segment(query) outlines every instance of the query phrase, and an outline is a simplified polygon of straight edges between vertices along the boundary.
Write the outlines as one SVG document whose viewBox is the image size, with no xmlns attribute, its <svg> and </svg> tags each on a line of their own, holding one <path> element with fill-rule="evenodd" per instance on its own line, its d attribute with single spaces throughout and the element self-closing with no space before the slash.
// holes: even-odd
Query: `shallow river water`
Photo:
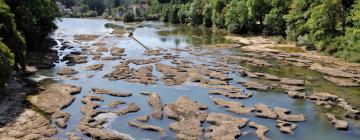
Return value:
<svg viewBox="0 0 360 140">
<path fill-rule="evenodd" d="M 60 69 L 66 67 L 65 62 L 56 63 L 56 67 L 49 70 L 41 70 L 33 79 L 51 78 L 54 82 L 58 82 L 75 85 L 82 87 L 81 93 L 76 95 L 76 100 L 68 107 L 63 110 L 70 113 L 71 117 L 67 129 L 62 129 L 58 128 L 58 133 L 55 137 L 66 138 L 68 133 L 75 133 L 87 140 L 90 138 L 80 133 L 76 127 L 82 117 L 80 109 L 83 105 L 80 101 L 84 95 L 88 95 L 92 87 L 107 89 L 115 91 L 124 91 L 133 93 L 133 96 L 127 97 L 113 97 L 106 95 L 98 95 L 105 97 L 105 101 L 100 103 L 102 109 L 116 110 L 124 107 L 127 105 L 121 105 L 116 109 L 107 108 L 106 105 L 112 101 L 120 99 L 125 100 L 127 103 L 134 102 L 141 107 L 140 111 L 121 116 L 113 117 L 109 123 L 107 123 L 105 129 L 112 130 L 116 132 L 128 134 L 135 139 L 175 139 L 175 133 L 169 130 L 169 124 L 176 121 L 165 117 L 161 120 L 150 119 L 147 123 L 159 126 L 166 130 L 166 136 L 160 136 L 159 133 L 143 130 L 128 126 L 127 122 L 139 116 L 149 114 L 153 111 L 147 102 L 147 97 L 140 94 L 142 92 L 154 92 L 159 94 L 161 98 L 161 102 L 164 104 L 176 101 L 181 96 L 186 96 L 203 104 L 209 105 L 206 112 L 217 112 L 229 114 L 238 117 L 244 117 L 270 128 L 266 136 L 274 140 L 355 140 L 360 138 L 360 128 L 356 126 L 356 122 L 350 122 L 349 131 L 339 131 L 332 127 L 328 122 L 325 116 L 325 110 L 308 101 L 292 99 L 282 92 L 274 90 L 265 92 L 253 91 L 254 95 L 248 99 L 230 99 L 222 96 L 208 94 L 209 89 L 201 87 L 198 83 L 187 82 L 181 85 L 173 86 L 166 86 L 159 80 L 156 85 L 146 85 L 121 81 L 111 81 L 102 77 L 112 71 L 114 66 L 119 64 L 122 60 L 93 60 L 88 56 L 88 62 L 83 64 L 77 64 L 71 67 L 75 68 L 79 73 L 73 76 L 79 78 L 79 80 L 72 80 L 55 74 Z M 174 48 L 182 48 L 189 47 L 198 52 L 212 52 L 206 55 L 198 56 L 192 55 L 186 52 L 179 52 L 180 57 L 179 59 L 192 61 L 196 64 L 208 64 L 216 59 L 226 55 L 241 55 L 242 51 L 238 49 L 217 49 L 204 47 L 208 45 L 222 43 L 231 43 L 231 41 L 225 40 L 222 34 L 198 27 L 179 26 L 169 25 L 158 22 L 146 22 L 144 25 L 136 29 L 134 36 L 146 45 L 154 49 L 159 48 L 167 49 Z M 110 34 L 113 29 L 105 28 L 104 24 L 112 21 L 97 19 L 62 19 L 61 21 L 57 21 L 58 29 L 52 37 L 57 40 L 62 39 L 68 42 L 73 48 L 60 51 L 60 58 L 72 51 L 81 50 L 80 46 L 90 46 L 97 41 L 83 42 L 74 42 L 74 35 L 81 34 L 89 34 L 100 35 L 99 39 L 106 43 L 107 48 L 113 46 L 126 48 L 124 59 L 135 59 L 150 58 L 151 56 L 143 55 L 145 49 L 132 39 L 125 36 L 121 37 L 117 37 Z M 294 130 L 294 134 L 282 134 L 276 126 L 276 120 L 258 118 L 253 115 L 240 115 L 228 112 L 223 108 L 217 106 L 212 102 L 211 97 L 223 98 L 222 99 L 242 102 L 246 106 L 251 106 L 257 103 L 263 103 L 271 107 L 283 107 L 291 110 L 293 114 L 305 114 L 306 118 L 305 122 L 296 123 L 300 126 Z M 335 88 L 334 85 L 320 78 L 319 73 L 299 67 L 292 66 L 269 68 L 254 67 L 243 64 L 243 66 L 255 71 L 262 71 L 281 76 L 301 79 L 307 76 L 310 76 L 316 79 L 311 83 L 316 83 L 311 87 L 307 87 L 307 90 L 330 90 L 337 94 L 345 93 L 345 97 L 353 97 L 354 102 L 359 101 L 360 97 L 360 88 Z M 238 80 L 251 80 L 232 73 L 229 75 L 234 78 L 229 84 L 245 89 L 242 85 L 235 82 Z M 100 63 L 105 64 L 102 71 L 86 71 L 85 67 L 89 65 Z M 258 139 L 254 133 L 242 136 L 237 139 L 243 139 L 254 140 Z M 241 129 L 242 132 L 253 132 L 256 130 L 247 126 Z M 153 75 L 160 79 L 160 73 L 154 70 Z M 170 60 L 164 60 L 160 63 L 170 64 Z M 53 48 L 58 49 L 62 46 L 59 40 L 58 45 Z M 204 123 L 202 128 L 206 129 L 210 124 Z M 91 78 L 85 77 L 90 74 L 96 75 Z M 130 65 L 135 68 L 140 67 L 135 65 Z"/>
</svg>

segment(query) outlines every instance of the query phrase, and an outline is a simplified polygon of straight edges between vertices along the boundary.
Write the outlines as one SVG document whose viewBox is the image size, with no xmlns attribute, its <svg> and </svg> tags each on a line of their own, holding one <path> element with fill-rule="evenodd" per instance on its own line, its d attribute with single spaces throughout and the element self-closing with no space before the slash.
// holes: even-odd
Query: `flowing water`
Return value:
<svg viewBox="0 0 360 140">
<path fill-rule="evenodd" d="M 231 99 L 215 95 L 214 96 L 227 100 L 240 101 L 246 106 L 251 106 L 257 103 L 263 103 L 271 107 L 282 107 L 290 109 L 293 114 L 306 114 L 306 122 L 298 123 L 298 128 L 294 130 L 295 135 L 282 134 L 276 126 L 276 120 L 257 118 L 252 115 L 240 115 L 228 112 L 223 108 L 216 106 L 212 101 L 207 89 L 201 87 L 197 84 L 189 82 L 178 86 L 166 86 L 159 81 L 157 85 L 146 85 L 121 81 L 110 81 L 102 76 L 109 73 L 113 70 L 113 66 L 117 65 L 123 60 L 114 60 L 110 61 L 100 60 L 92 60 L 89 56 L 88 63 L 71 66 L 80 72 L 74 76 L 80 80 L 72 80 L 56 75 L 57 70 L 66 67 L 65 62 L 57 63 L 55 68 L 40 71 L 40 72 L 32 78 L 50 77 L 54 82 L 58 82 L 76 85 L 82 87 L 81 93 L 76 95 L 76 100 L 68 107 L 64 111 L 70 113 L 71 117 L 66 129 L 58 129 L 59 134 L 55 137 L 66 138 L 68 133 L 76 133 L 85 139 L 89 139 L 88 137 L 81 134 L 76 127 L 82 117 L 80 108 L 83 104 L 80 101 L 84 95 L 88 95 L 92 87 L 108 89 L 115 91 L 123 91 L 132 92 L 134 96 L 122 98 L 100 95 L 105 97 L 105 101 L 100 103 L 103 106 L 98 109 L 116 110 L 121 109 L 127 105 L 121 105 L 116 109 L 107 108 L 106 104 L 118 99 L 125 100 L 127 103 L 134 102 L 141 107 L 141 111 L 121 116 L 116 116 L 106 125 L 105 129 L 127 134 L 136 139 L 175 139 L 175 134 L 168 129 L 168 125 L 174 121 L 165 116 L 162 121 L 151 119 L 147 123 L 159 126 L 167 130 L 165 137 L 161 137 L 159 133 L 138 129 L 127 125 L 128 121 L 140 116 L 151 113 L 152 111 L 147 102 L 147 97 L 139 94 L 142 92 L 154 92 L 160 95 L 162 103 L 168 103 L 176 101 L 181 96 L 187 96 L 191 99 L 208 106 L 207 112 L 219 112 L 229 114 L 238 117 L 244 117 L 270 128 L 266 136 L 275 140 L 286 140 L 290 139 L 299 140 L 354 140 L 360 138 L 360 129 L 351 122 L 348 131 L 338 131 L 329 124 L 324 114 L 327 110 L 321 108 L 308 101 L 298 100 L 292 99 L 282 92 L 276 90 L 265 92 L 252 91 L 255 95 L 248 99 Z M 133 35 L 146 45 L 152 48 L 161 48 L 165 49 L 190 47 L 195 51 L 212 53 L 201 56 L 193 56 L 186 52 L 179 52 L 180 59 L 190 60 L 196 63 L 209 63 L 225 55 L 241 55 L 242 52 L 238 49 L 217 49 L 204 47 L 208 45 L 222 43 L 231 43 L 231 41 L 225 40 L 222 34 L 198 27 L 180 26 L 168 25 L 158 22 L 146 22 L 144 26 L 136 29 Z M 72 51 L 81 50 L 80 46 L 89 46 L 99 40 L 88 42 L 74 42 L 74 35 L 81 34 L 91 34 L 100 35 L 100 40 L 104 41 L 108 47 L 113 46 L 126 48 L 126 54 L 125 59 L 135 59 L 145 58 L 150 57 L 143 55 L 144 49 L 132 39 L 127 37 L 117 37 L 110 35 L 112 29 L 105 28 L 104 24 L 112 21 L 97 19 L 62 19 L 61 21 L 57 21 L 58 29 L 52 37 L 57 40 L 62 39 L 68 42 L 74 48 L 61 51 L 60 58 Z M 261 71 L 286 77 L 299 78 L 313 77 L 312 83 L 316 83 L 312 86 L 306 89 L 310 91 L 315 90 L 330 90 L 338 94 L 342 94 L 355 102 L 360 99 L 360 88 L 338 88 L 321 77 L 319 73 L 308 70 L 304 68 L 291 66 L 270 68 L 251 67 L 245 64 L 243 66 L 247 67 L 254 71 Z M 104 63 L 103 71 L 86 71 L 85 67 L 89 65 L 99 63 Z M 237 80 L 249 80 L 234 73 L 230 74 L 234 79 L 230 83 L 243 89 L 246 89 L 241 85 L 236 83 Z M 251 134 L 239 137 L 239 139 L 258 139 L 255 134 Z M 247 126 L 241 129 L 242 132 L 256 130 Z M 59 40 L 58 45 L 53 48 L 58 49 L 62 46 Z M 160 74 L 156 71 L 152 73 L 159 78 Z M 89 74 L 94 74 L 95 76 L 91 78 L 85 77 Z M 160 63 L 170 64 L 168 60 L 165 60 Z M 206 129 L 210 124 L 204 123 L 203 126 Z M 139 66 L 130 65 L 135 68 Z"/>
</svg>

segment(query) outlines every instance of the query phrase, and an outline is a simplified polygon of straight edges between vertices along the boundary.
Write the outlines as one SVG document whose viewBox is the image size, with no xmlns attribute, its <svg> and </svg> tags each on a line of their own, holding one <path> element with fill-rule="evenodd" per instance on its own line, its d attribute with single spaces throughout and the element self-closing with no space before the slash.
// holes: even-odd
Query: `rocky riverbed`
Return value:
<svg viewBox="0 0 360 140">
<path fill-rule="evenodd" d="M 230 139 L 259 139 L 263 140 L 274 139 L 278 140 L 293 139 L 339 139 L 352 140 L 360 136 L 359 120 L 360 116 L 360 65 L 347 63 L 328 57 L 304 51 L 292 52 L 282 51 L 281 47 L 295 47 L 291 44 L 280 44 L 269 39 L 261 37 L 250 37 L 228 36 L 197 27 L 179 26 L 171 26 L 156 22 L 146 22 L 134 32 L 135 37 L 153 50 L 145 50 L 124 32 L 132 26 L 116 23 L 123 27 L 121 32 L 105 27 L 106 20 L 74 19 L 65 19 L 57 23 L 59 28 L 52 37 L 59 43 L 53 48 L 58 54 L 58 59 L 47 59 L 57 61 L 52 69 L 40 69 L 30 77 L 43 85 L 37 94 L 29 96 L 28 100 L 33 109 L 24 109 L 17 118 L 5 124 L 0 130 L 0 137 L 15 139 L 47 138 L 72 139 L 205 139 L 213 140 Z M 34 128 L 28 125 L 34 123 Z M 21 124 L 25 125 L 20 129 Z"/>
</svg>

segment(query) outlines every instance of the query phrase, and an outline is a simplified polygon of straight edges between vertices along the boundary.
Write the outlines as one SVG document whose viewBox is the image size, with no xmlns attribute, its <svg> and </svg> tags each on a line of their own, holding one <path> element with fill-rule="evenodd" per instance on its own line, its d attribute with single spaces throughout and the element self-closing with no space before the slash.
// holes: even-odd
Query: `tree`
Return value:
<svg viewBox="0 0 360 140">
<path fill-rule="evenodd" d="M 255 19 L 260 22 L 260 25 L 263 25 L 263 21 L 265 17 L 265 13 L 266 15 L 270 10 L 270 4 L 269 0 L 247 0 L 247 3 L 249 14 L 250 17 Z"/>
<path fill-rule="evenodd" d="M 169 14 L 169 20 L 170 22 L 175 24 L 180 22 L 179 21 L 178 15 L 179 9 L 178 5 L 173 5 L 170 7 Z"/>
<path fill-rule="evenodd" d="M 193 25 L 198 25 L 202 24 L 203 18 L 203 14 L 202 16 L 203 10 L 204 5 L 202 1 L 203 0 L 194 0 L 191 4 L 190 9 L 190 13 L 189 15 L 190 19 L 190 23 Z"/>
<path fill-rule="evenodd" d="M 131 11 L 129 11 L 125 13 L 124 18 L 124 22 L 134 22 L 135 20 L 135 16 L 133 12 Z"/>
<path fill-rule="evenodd" d="M 249 21 L 248 12 L 248 8 L 245 1 L 242 1 L 232 0 L 229 5 L 229 7 L 227 11 L 226 10 L 225 20 L 225 24 L 228 30 L 233 33 L 245 33 L 248 31 Z"/>
<path fill-rule="evenodd" d="M 179 22 L 183 24 L 188 23 L 189 23 L 189 11 L 190 7 L 189 4 L 182 4 L 180 7 L 180 9 L 178 13 Z"/>
<path fill-rule="evenodd" d="M 1 92 L 10 75 L 12 70 L 12 66 L 14 65 L 14 57 L 12 53 L 11 53 L 9 48 L 4 44 L 0 41 L 0 68 L 1 66 L 0 73 L 0 92 Z"/>
<path fill-rule="evenodd" d="M 270 12 L 271 13 L 266 14 L 265 17 L 264 23 L 266 26 L 266 31 L 267 33 L 272 35 L 275 34 L 279 34 L 285 36 L 286 22 L 284 19 L 284 15 L 285 15 L 288 13 L 290 2 L 289 0 L 272 0 L 271 2 L 271 6 L 272 8 Z"/>
<path fill-rule="evenodd" d="M 212 14 L 212 8 L 210 4 L 206 4 L 208 5 L 205 5 L 202 15 L 203 15 L 203 25 L 206 27 L 211 27 L 212 25 L 212 16 L 211 18 Z"/>
<path fill-rule="evenodd" d="M 210 4 L 211 4 L 213 8 L 214 7 L 212 11 L 212 21 L 214 26 L 218 28 L 225 28 L 225 13 L 226 9 L 225 11 L 226 3 L 227 3 L 226 0 L 211 0 Z"/>
</svg>

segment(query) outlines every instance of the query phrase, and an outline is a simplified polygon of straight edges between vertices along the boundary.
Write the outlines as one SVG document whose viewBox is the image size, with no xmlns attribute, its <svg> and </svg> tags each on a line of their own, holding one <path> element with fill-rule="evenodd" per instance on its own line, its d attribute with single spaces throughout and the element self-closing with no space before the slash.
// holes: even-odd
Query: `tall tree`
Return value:
<svg viewBox="0 0 360 140">
<path fill-rule="evenodd" d="M 266 32 L 269 34 L 279 34 L 285 36 L 286 22 L 284 18 L 284 14 L 285 15 L 288 13 L 289 7 L 291 1 L 287 0 L 272 0 L 271 3 L 271 8 L 272 6 L 270 13 L 266 14 L 265 16 L 265 20 L 264 20 L 266 27 Z"/>
<path fill-rule="evenodd" d="M 263 21 L 265 17 L 265 13 L 266 15 L 270 10 L 270 1 L 268 0 L 247 0 L 247 6 L 249 10 L 249 16 L 255 19 L 259 22 L 260 22 L 260 25 L 263 25 Z"/>
</svg>

